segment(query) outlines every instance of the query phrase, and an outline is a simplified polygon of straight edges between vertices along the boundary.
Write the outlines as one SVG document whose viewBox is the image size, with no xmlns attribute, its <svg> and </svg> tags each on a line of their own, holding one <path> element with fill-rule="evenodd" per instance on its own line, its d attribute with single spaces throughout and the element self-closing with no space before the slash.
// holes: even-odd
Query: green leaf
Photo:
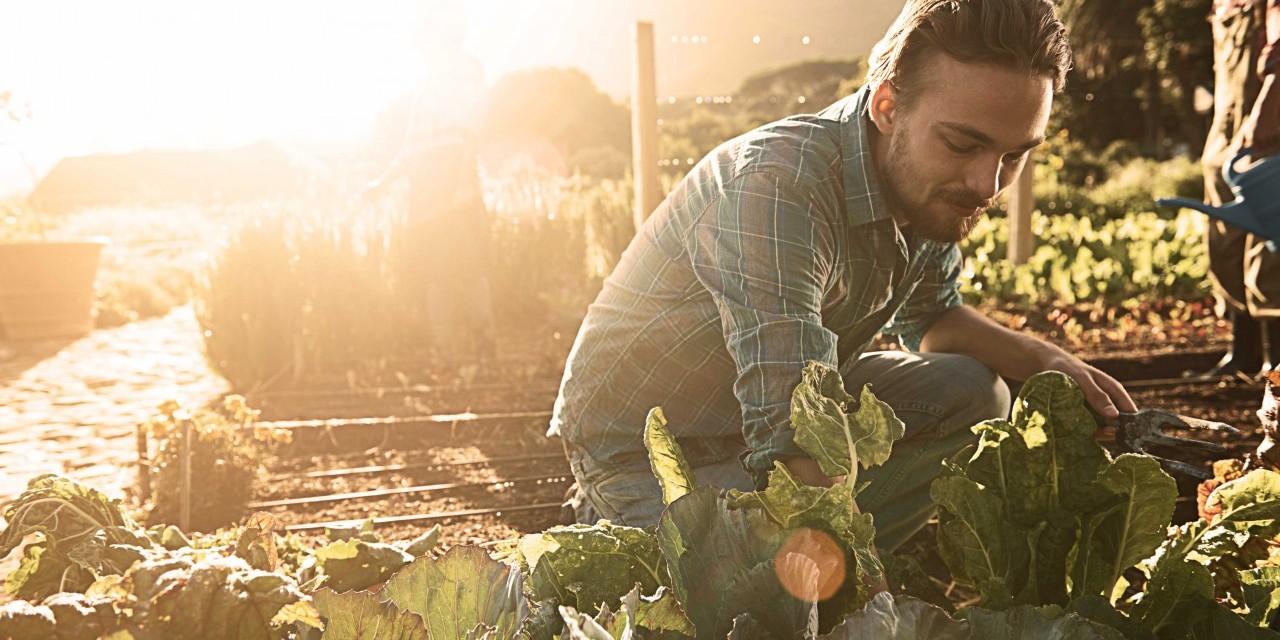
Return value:
<svg viewBox="0 0 1280 640">
<path fill-rule="evenodd" d="M 719 638 L 728 633 L 736 615 L 749 612 L 762 628 L 784 639 L 808 627 L 812 606 L 789 594 L 780 582 L 774 557 L 788 536 L 787 532 L 771 521 L 762 511 L 754 509 L 731 510 L 715 488 L 703 486 L 669 505 L 658 523 L 658 541 L 666 560 L 677 599 L 692 622 L 699 638 Z"/>
<path fill-rule="evenodd" d="M 1117 630 L 1128 640 L 1156 640 L 1156 636 L 1138 621 L 1117 610 L 1106 597 L 1095 595 L 1089 595 L 1073 599 L 1068 607 L 1068 611 L 1087 619 Z"/>
<path fill-rule="evenodd" d="M 441 531 L 441 527 L 438 523 L 422 534 L 405 544 L 404 549 L 407 553 L 416 558 L 422 557 L 433 551 L 438 544 L 439 538 Z"/>
<path fill-rule="evenodd" d="M 137 593 L 138 598 L 151 599 L 147 617 L 151 622 L 161 622 L 172 631 L 180 630 L 189 637 L 235 637 L 242 640 L 268 640 L 275 636 L 270 622 L 285 605 L 300 602 L 304 597 L 292 579 L 278 574 L 254 570 L 240 559 L 211 557 L 193 565 L 189 571 L 171 571 L 163 573 L 155 582 L 155 594 Z"/>
<path fill-rule="evenodd" d="M 568 640 L 617 640 L 623 636 L 616 636 L 590 616 L 579 612 L 571 607 L 561 606 L 557 609 L 564 622 L 565 630 L 563 637 Z"/>
<path fill-rule="evenodd" d="M 1036 608 L 1027 604 L 1004 611 L 996 612 L 975 608 L 968 611 L 968 619 L 972 626 L 974 638 L 986 640 L 1125 640 L 1119 631 L 1052 606 Z"/>
<path fill-rule="evenodd" d="M 1265 566 L 1249 570 L 1241 571 L 1239 575 L 1245 602 L 1248 607 L 1247 619 L 1254 624 L 1265 626 L 1272 618 L 1276 610 L 1280 608 L 1280 567 L 1274 566 Z"/>
<path fill-rule="evenodd" d="M 1260 627 L 1215 601 L 1204 604 L 1205 613 L 1202 619 L 1191 627 L 1187 640 L 1271 640 L 1280 639 L 1280 633 Z"/>
<path fill-rule="evenodd" d="M 364 589 L 384 582 L 406 565 L 413 561 L 413 557 L 396 547 L 388 544 L 369 542 L 355 538 L 333 541 L 314 552 L 317 564 L 325 577 L 323 585 L 339 592 Z"/>
<path fill-rule="evenodd" d="M 1163 471 L 1157 461 L 1147 456 L 1125 454 L 1113 461 L 1098 477 L 1098 485 L 1118 499 L 1111 507 L 1092 515 L 1083 530 L 1073 574 L 1073 595 L 1109 595 L 1124 571 L 1150 556 L 1166 538 L 1168 525 L 1172 516 L 1177 495 L 1176 482 Z"/>
<path fill-rule="evenodd" d="M 882 591 L 872 599 L 862 611 L 847 618 L 829 633 L 819 637 L 819 640 L 858 640 L 874 638 L 878 640 L 965 640 L 971 637 L 968 622 L 953 619 L 943 609 L 911 597 L 895 596 Z"/>
<path fill-rule="evenodd" d="M 5 603 L 0 609 L 0 638 L 11 638 L 15 640 L 27 640 L 46 639 L 55 637 L 55 619 L 52 612 L 48 607 L 35 605 L 24 600 L 15 600 Z"/>
<path fill-rule="evenodd" d="M 812 487 L 799 482 L 781 462 L 775 462 L 775 469 L 770 473 L 768 486 L 765 491 L 746 493 L 730 489 L 727 501 L 731 509 L 754 508 L 763 510 L 770 520 L 787 530 L 811 529 L 828 533 L 846 554 L 844 583 L 835 595 L 822 601 L 822 614 L 828 618 L 838 620 L 862 608 L 867 603 L 868 591 L 865 585 L 878 583 L 884 570 L 871 551 L 874 537 L 871 514 L 854 514 L 854 491 L 847 483 L 828 487 Z"/>
<path fill-rule="evenodd" d="M 694 635 L 695 631 L 693 624 L 684 612 L 674 594 L 665 587 L 660 587 L 653 596 L 644 596 L 641 592 L 641 586 L 637 584 L 634 589 L 622 599 L 621 611 L 628 625 L 650 632 L 644 637 L 654 640 L 661 638 L 675 638 Z"/>
<path fill-rule="evenodd" d="M 329 589 L 322 589 L 313 595 L 314 604 L 325 620 L 325 629 L 321 640 L 432 640 L 422 619 L 415 614 L 401 609 L 391 602 L 380 602 L 378 596 L 367 592 L 337 593 Z"/>
<path fill-rule="evenodd" d="M 939 551 L 957 581 L 977 587 L 981 591 L 985 606 L 1001 608 L 1012 602 L 1012 594 L 1008 588 L 1014 568 L 1025 566 L 1028 561 L 1026 545 L 1017 543 L 1016 534 L 1001 518 L 1002 506 L 1000 499 L 991 491 L 963 476 L 939 477 L 931 486 L 931 496 L 942 510 L 939 517 L 938 537 Z"/>
<path fill-rule="evenodd" d="M 401 609 L 419 615 L 432 638 L 460 638 L 480 624 L 497 629 L 501 638 L 510 638 L 519 627 L 518 615 L 522 597 L 522 577 L 519 571 L 510 566 L 492 559 L 479 546 L 453 546 L 438 560 L 425 557 L 415 560 L 391 578 L 379 593 L 380 598 L 388 600 Z"/>
<path fill-rule="evenodd" d="M 1143 597 L 1133 608 L 1131 617 L 1138 619 L 1145 627 L 1158 635 L 1166 628 L 1188 628 L 1201 620 L 1206 614 L 1206 607 L 1213 602 L 1213 579 L 1207 568 L 1196 563 L 1183 560 L 1175 561 L 1162 561 L 1148 580 Z"/>
<path fill-rule="evenodd" d="M 653 534 L 638 528 L 614 525 L 605 520 L 593 525 L 578 524 L 551 528 L 541 533 L 525 536 L 520 543 L 521 553 L 529 569 L 529 585 L 535 601 L 551 601 L 592 614 L 598 611 L 601 604 L 616 603 L 639 582 L 647 593 L 668 582 L 664 559 Z"/>
<path fill-rule="evenodd" d="M 653 472 L 662 488 L 664 504 L 668 504 L 691 491 L 697 486 L 694 474 L 673 434 L 666 428 L 667 422 L 661 408 L 656 406 L 647 415 L 644 440 Z"/>
<path fill-rule="evenodd" d="M 845 390 L 838 370 L 811 360 L 802 371 L 802 380 L 793 392 L 791 406 L 791 424 L 796 431 L 795 442 L 817 461 L 823 473 L 831 477 L 847 476 L 850 486 L 856 485 L 857 462 L 866 468 L 883 464 L 889 457 L 893 442 L 904 434 L 905 427 L 888 405 L 875 398 L 868 385 L 862 389 L 856 413 L 845 413 L 855 400 Z"/>
</svg>

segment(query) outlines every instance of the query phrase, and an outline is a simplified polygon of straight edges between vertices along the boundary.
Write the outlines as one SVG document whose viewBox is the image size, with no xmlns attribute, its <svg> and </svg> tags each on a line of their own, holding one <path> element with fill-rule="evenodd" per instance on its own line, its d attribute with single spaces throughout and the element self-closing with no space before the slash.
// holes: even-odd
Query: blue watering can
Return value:
<svg viewBox="0 0 1280 640">
<path fill-rule="evenodd" d="M 1277 250 L 1276 242 L 1280 240 L 1280 155 L 1273 156 L 1257 163 L 1244 172 L 1238 172 L 1235 168 L 1236 163 L 1253 152 L 1251 148 L 1244 148 L 1223 168 L 1223 177 L 1235 196 L 1235 200 L 1220 207 L 1214 207 L 1203 202 L 1184 198 L 1162 198 L 1155 201 L 1159 205 L 1191 208 L 1268 240 L 1268 246 L 1273 252 Z"/>
</svg>

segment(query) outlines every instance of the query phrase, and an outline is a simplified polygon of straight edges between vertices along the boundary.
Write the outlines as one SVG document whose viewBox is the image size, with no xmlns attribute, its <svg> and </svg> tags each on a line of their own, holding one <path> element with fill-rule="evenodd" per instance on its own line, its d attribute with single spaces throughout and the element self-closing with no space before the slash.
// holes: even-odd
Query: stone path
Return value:
<svg viewBox="0 0 1280 640">
<path fill-rule="evenodd" d="M 134 483 L 136 454 L 135 426 L 149 418 L 161 402 L 172 398 L 191 408 L 207 405 L 229 391 L 226 382 L 209 369 L 201 353 L 198 323 L 190 306 L 177 307 L 167 316 L 94 332 L 80 339 L 15 342 L 0 342 L 0 502 L 18 495 L 34 475 L 52 472 L 78 478 L 116 497 Z"/>
</svg>

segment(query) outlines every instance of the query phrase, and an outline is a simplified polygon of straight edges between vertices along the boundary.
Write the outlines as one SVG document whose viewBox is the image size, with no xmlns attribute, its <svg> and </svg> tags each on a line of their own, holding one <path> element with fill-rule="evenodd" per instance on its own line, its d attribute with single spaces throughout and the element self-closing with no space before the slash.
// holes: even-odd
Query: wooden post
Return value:
<svg viewBox="0 0 1280 640">
<path fill-rule="evenodd" d="M 1034 206 L 1033 188 L 1034 178 L 1034 164 L 1032 154 L 1029 152 L 1023 171 L 1009 191 L 1008 208 L 1008 232 L 1007 259 L 1014 265 L 1024 264 L 1029 259 L 1034 248 L 1031 225 Z"/>
<path fill-rule="evenodd" d="M 640 227 L 662 200 L 657 171 L 657 107 L 654 35 L 653 22 L 636 22 L 635 27 L 634 66 L 632 100 L 632 127 L 633 165 L 635 200 L 634 218 L 636 229 Z"/>
<path fill-rule="evenodd" d="M 192 429 L 190 419 L 180 418 L 181 438 L 180 461 L 180 498 L 179 527 L 183 532 L 190 532 L 191 503 L 192 491 Z"/>
<path fill-rule="evenodd" d="M 149 448 L 147 431 L 148 425 L 140 422 L 137 426 L 136 435 L 136 444 L 138 457 L 137 466 L 137 489 L 139 501 L 145 503 L 150 500 L 151 494 L 151 464 L 149 456 Z"/>
</svg>

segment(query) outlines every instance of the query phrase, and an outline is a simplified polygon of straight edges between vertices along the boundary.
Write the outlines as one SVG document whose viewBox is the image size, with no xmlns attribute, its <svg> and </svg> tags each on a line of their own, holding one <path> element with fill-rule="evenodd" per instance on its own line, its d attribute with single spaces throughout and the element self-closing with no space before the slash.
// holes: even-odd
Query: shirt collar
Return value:
<svg viewBox="0 0 1280 640">
<path fill-rule="evenodd" d="M 880 183 L 874 163 L 868 127 L 873 126 L 867 115 L 871 93 L 870 86 L 865 86 L 853 94 L 835 103 L 819 115 L 836 120 L 840 123 L 844 190 L 847 216 L 851 224 L 860 224 L 892 219 L 888 205 L 880 191 Z"/>
</svg>

